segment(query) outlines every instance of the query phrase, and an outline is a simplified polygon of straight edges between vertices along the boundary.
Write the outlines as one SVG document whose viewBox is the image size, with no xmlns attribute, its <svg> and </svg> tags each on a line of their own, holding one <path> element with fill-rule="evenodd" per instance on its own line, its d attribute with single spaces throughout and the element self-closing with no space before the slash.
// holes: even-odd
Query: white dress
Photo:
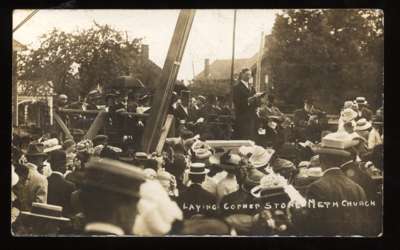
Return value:
<svg viewBox="0 0 400 250">
<path fill-rule="evenodd" d="M 374 128 L 373 127 L 369 134 L 368 141 L 368 149 L 372 150 L 376 145 L 383 144 L 383 142 L 381 136 L 378 131 Z"/>
</svg>

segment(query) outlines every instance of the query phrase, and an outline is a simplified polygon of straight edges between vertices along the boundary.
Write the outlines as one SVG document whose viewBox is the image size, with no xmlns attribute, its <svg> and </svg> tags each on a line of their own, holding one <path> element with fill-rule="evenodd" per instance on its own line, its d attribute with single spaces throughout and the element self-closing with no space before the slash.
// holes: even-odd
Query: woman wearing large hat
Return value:
<svg viewBox="0 0 400 250">
<path fill-rule="evenodd" d="M 372 126 L 370 122 L 369 122 L 364 118 L 362 118 L 357 121 L 355 128 L 356 133 L 362 137 L 366 140 L 368 140 L 369 134 Z"/>
<path fill-rule="evenodd" d="M 225 171 L 222 171 L 227 173 L 217 182 L 216 193 L 219 202 L 225 196 L 238 190 L 240 185 L 237 183 L 236 176 L 240 166 L 244 163 L 239 155 L 230 153 L 232 151 L 228 151 L 212 155 L 209 159 L 210 164 L 215 167 L 218 167 Z"/>
<path fill-rule="evenodd" d="M 356 111 L 355 111 L 351 108 L 345 108 L 341 113 L 338 122 L 338 130 L 336 131 L 340 132 L 344 131 L 344 124 L 345 124 L 350 122 L 355 124 L 355 119 L 356 119 L 358 115 Z"/>
</svg>

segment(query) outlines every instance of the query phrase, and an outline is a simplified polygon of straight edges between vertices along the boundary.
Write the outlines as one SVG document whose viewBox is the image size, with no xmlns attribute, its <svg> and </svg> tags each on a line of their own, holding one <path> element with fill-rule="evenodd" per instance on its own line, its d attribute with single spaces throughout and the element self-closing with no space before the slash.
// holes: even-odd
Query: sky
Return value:
<svg viewBox="0 0 400 250">
<path fill-rule="evenodd" d="M 148 44 L 150 48 L 150 59 L 158 65 L 163 67 L 178 16 L 180 10 L 172 10 L 167 10 L 41 10 L 13 34 L 14 39 L 32 48 L 39 47 L 40 36 L 55 28 L 68 32 L 87 29 L 93 25 L 93 21 L 103 25 L 107 24 L 118 30 L 127 32 L 130 39 L 137 38 L 144 38 L 143 43 Z M 190 80 L 204 69 L 204 59 L 209 58 L 211 63 L 217 59 L 230 59 L 232 55 L 233 10 L 226 9 L 222 10 L 203 10 L 196 11 L 191 31 L 189 36 L 179 72 L 178 79 Z M 235 58 L 249 58 L 259 51 L 262 30 L 266 35 L 271 32 L 278 10 L 250 10 L 242 9 L 237 11 Z M 15 10 L 13 16 L 13 23 L 14 27 L 28 15 L 33 10 Z"/>
</svg>

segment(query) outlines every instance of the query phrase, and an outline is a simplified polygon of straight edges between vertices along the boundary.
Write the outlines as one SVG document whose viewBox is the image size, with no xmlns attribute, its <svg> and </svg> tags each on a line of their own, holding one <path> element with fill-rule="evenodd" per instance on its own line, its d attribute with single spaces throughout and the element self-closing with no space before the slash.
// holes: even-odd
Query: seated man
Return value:
<svg viewBox="0 0 400 250">
<path fill-rule="evenodd" d="M 370 110 L 369 105 L 365 97 L 357 97 L 355 100 L 355 104 L 356 102 L 358 106 L 359 114 L 358 119 L 364 118 L 365 119 L 369 122 L 371 122 L 373 113 L 371 109 Z"/>
<path fill-rule="evenodd" d="M 328 120 L 326 116 L 326 112 L 325 112 L 320 109 L 316 108 L 314 104 L 312 99 L 306 99 L 303 109 L 297 110 L 295 111 L 293 120 L 295 128 L 295 133 L 297 133 L 297 137 L 299 141 L 304 141 L 308 140 L 314 142 L 319 141 L 321 133 L 323 130 L 327 129 L 328 124 Z"/>
<path fill-rule="evenodd" d="M 276 119 L 282 122 L 286 119 L 285 115 L 283 114 L 275 104 L 275 97 L 272 95 L 268 95 L 268 96 L 263 98 L 262 100 L 265 104 L 260 107 L 259 112 L 259 116 L 267 120 L 271 116 L 278 118 Z"/>
</svg>

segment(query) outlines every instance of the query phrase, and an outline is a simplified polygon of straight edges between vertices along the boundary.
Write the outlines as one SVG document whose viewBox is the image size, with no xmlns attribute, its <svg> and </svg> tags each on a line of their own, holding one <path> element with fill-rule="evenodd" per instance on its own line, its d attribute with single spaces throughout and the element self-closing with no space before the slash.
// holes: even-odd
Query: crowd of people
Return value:
<svg viewBox="0 0 400 250">
<path fill-rule="evenodd" d="M 234 94 L 235 111 L 231 109 L 228 100 L 202 96 L 190 97 L 190 92 L 186 90 L 174 93 L 170 110 L 177 120 L 176 137 L 167 138 L 162 152 L 145 153 L 138 150 L 127 156 L 125 149 L 111 143 L 109 136 L 102 134 L 96 135 L 92 140 L 84 139 L 82 133 L 74 134 L 74 138 L 60 138 L 50 133 L 38 138 L 14 134 L 12 149 L 12 232 L 16 235 L 130 235 L 147 236 L 180 235 L 378 235 L 381 231 L 382 208 L 383 136 L 383 109 L 378 109 L 375 114 L 371 111 L 365 98 L 361 97 L 345 102 L 340 114 L 337 127 L 332 131 L 323 126 L 324 113 L 313 106 L 312 101 L 306 100 L 303 108 L 296 111 L 293 118 L 286 117 L 275 104 L 274 96 L 254 93 L 246 94 L 246 101 L 239 104 L 240 91 L 244 92 L 243 86 L 236 85 L 237 90 Z M 148 99 L 135 95 L 119 100 L 113 95 L 109 95 L 104 109 L 110 114 L 122 112 L 146 112 L 150 105 Z M 61 95 L 57 107 L 90 109 L 99 109 L 92 98 L 67 106 L 67 96 Z M 224 141 L 227 146 L 207 144 L 210 139 Z M 289 128 L 296 140 L 294 147 L 286 132 Z M 291 150 L 303 152 L 302 156 L 289 157 Z M 231 145 L 232 139 L 241 140 L 242 145 Z M 244 69 L 241 80 L 247 83 L 248 78 Z M 250 108 L 254 114 L 246 113 Z"/>
</svg>

